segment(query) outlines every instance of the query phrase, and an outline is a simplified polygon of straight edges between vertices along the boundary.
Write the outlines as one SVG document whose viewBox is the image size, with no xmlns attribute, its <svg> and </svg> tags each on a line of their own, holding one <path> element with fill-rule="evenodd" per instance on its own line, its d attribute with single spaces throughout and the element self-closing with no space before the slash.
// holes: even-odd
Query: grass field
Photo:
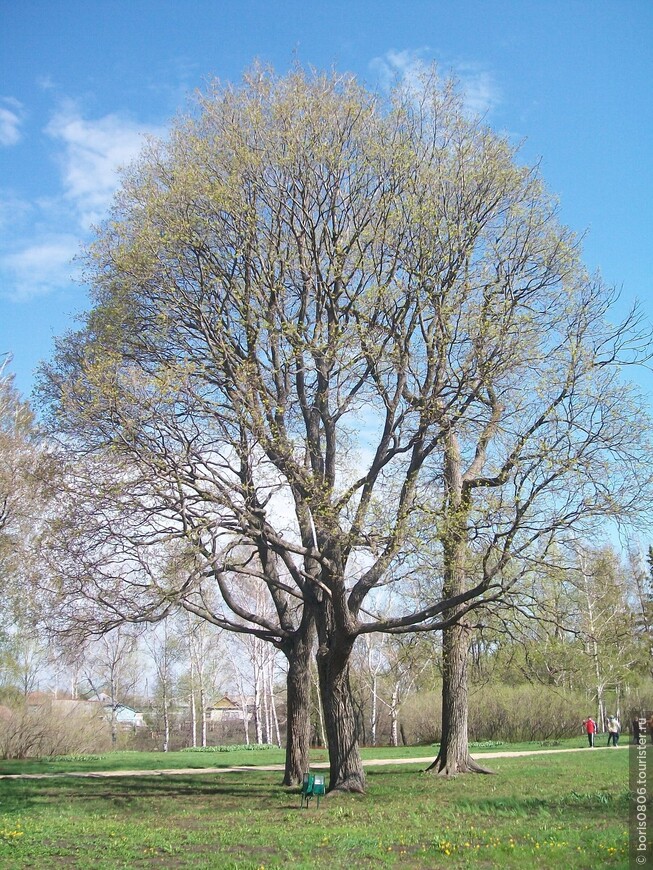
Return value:
<svg viewBox="0 0 653 870">
<path fill-rule="evenodd" d="M 249 749 L 225 747 L 230 751 L 219 751 L 139 752 L 128 751 L 86 756 L 17 760 L 0 760 L 0 774 L 18 774 L 59 773 L 73 771 L 98 771 L 176 769 L 280 764 L 284 764 L 284 751 L 273 746 L 260 747 L 253 744 Z M 549 743 L 529 742 L 514 744 L 485 743 L 472 745 L 472 754 L 508 750 L 520 751 L 585 747 L 587 739 L 579 737 Z M 385 758 L 392 759 L 437 756 L 437 745 L 415 747 L 362 747 L 361 752 L 363 758 Z M 325 763 L 329 761 L 326 750 L 315 749 L 311 753 L 312 763 Z"/>
<path fill-rule="evenodd" d="M 628 751 L 603 749 L 592 752 L 553 754 L 491 760 L 496 776 L 467 776 L 448 781 L 419 773 L 419 765 L 369 768 L 367 796 L 336 795 L 302 810 L 298 790 L 281 789 L 279 772 L 253 771 L 187 775 L 78 779 L 0 780 L 0 866 L 4 868 L 64 867 L 73 868 L 276 868 L 435 868 L 568 868 L 627 867 Z M 155 767 L 186 768 L 189 754 L 219 764 L 269 763 L 277 750 L 244 753 L 244 761 L 234 753 L 173 753 L 158 755 Z M 122 754 L 122 765 L 134 770 L 137 753 Z M 79 770 L 79 763 L 59 761 L 59 766 Z M 413 755 L 428 756 L 428 749 L 411 749 Z M 495 750 L 526 748 L 506 745 Z"/>
</svg>

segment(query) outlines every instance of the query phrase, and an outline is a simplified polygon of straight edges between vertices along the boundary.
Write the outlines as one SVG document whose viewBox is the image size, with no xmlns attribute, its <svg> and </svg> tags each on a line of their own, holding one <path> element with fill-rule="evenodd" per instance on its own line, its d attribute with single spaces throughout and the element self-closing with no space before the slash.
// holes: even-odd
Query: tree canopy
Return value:
<svg viewBox="0 0 653 870">
<path fill-rule="evenodd" d="M 56 427 L 87 454 L 112 457 L 125 488 L 103 490 L 116 506 L 128 491 L 129 521 L 140 529 L 122 552 L 130 566 L 145 545 L 178 540 L 189 568 L 176 587 L 148 581 L 132 589 L 131 609 L 166 605 L 171 599 L 227 627 L 252 631 L 282 647 L 315 626 L 334 787 L 362 787 L 362 767 L 352 751 L 353 720 L 348 709 L 348 664 L 353 642 L 362 632 L 432 630 L 458 623 L 469 609 L 506 593 L 561 533 L 602 517 L 633 517 L 650 499 L 649 474 L 639 459 L 648 448 L 649 424 L 634 389 L 623 381 L 621 369 L 646 357 L 649 338 L 634 311 L 616 327 L 608 322 L 615 294 L 583 269 L 575 236 L 562 226 L 536 169 L 520 166 L 510 142 L 468 114 L 454 84 L 429 73 L 416 88 L 398 87 L 387 100 L 366 90 L 349 76 L 295 72 L 283 77 L 255 67 L 237 88 L 215 83 L 200 99 L 196 116 L 177 120 L 166 141 L 152 141 L 125 176 L 112 213 L 85 258 L 93 305 L 80 330 L 63 338 L 42 380 Z M 76 595 L 112 607 L 125 592 L 116 569 L 76 586 Z M 246 602 L 251 582 L 266 589 L 271 608 L 253 610 Z M 97 564 L 107 556 L 107 535 L 98 535 Z M 421 598 L 402 595 L 419 579 Z"/>
</svg>

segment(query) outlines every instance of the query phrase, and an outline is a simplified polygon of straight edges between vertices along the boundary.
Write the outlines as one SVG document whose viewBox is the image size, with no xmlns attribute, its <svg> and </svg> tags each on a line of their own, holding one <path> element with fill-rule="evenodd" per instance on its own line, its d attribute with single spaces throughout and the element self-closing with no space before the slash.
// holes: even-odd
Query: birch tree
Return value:
<svg viewBox="0 0 653 870">
<path fill-rule="evenodd" d="M 180 619 L 180 637 L 186 648 L 188 695 L 191 713 L 191 744 L 194 748 L 199 745 L 207 747 L 207 708 L 219 686 L 224 682 L 225 672 L 225 654 L 216 631 L 208 622 L 187 612 Z"/>
<path fill-rule="evenodd" d="M 635 631 L 635 613 L 630 609 L 627 599 L 627 574 L 617 555 L 609 546 L 601 549 L 578 550 L 575 579 L 580 595 L 581 604 L 579 626 L 580 637 L 585 645 L 585 652 L 591 664 L 597 709 L 597 721 L 601 730 L 606 730 L 609 711 L 608 698 L 616 704 L 613 712 L 620 713 L 620 701 L 629 674 L 638 660 Z"/>
<path fill-rule="evenodd" d="M 183 647 L 178 633 L 167 618 L 163 620 L 152 629 L 146 632 L 143 639 L 144 646 L 153 665 L 156 678 L 156 698 L 161 716 L 162 730 L 162 751 L 168 752 L 170 747 L 171 721 L 171 712 L 173 703 L 175 699 L 176 667 Z"/>
<path fill-rule="evenodd" d="M 118 725 L 117 714 L 119 705 L 133 693 L 138 680 L 137 674 L 136 653 L 139 638 L 134 632 L 124 627 L 120 627 L 86 644 L 82 652 L 83 662 L 81 669 L 84 679 L 97 699 L 105 695 L 110 709 L 111 747 L 116 748 L 118 741 Z"/>
</svg>

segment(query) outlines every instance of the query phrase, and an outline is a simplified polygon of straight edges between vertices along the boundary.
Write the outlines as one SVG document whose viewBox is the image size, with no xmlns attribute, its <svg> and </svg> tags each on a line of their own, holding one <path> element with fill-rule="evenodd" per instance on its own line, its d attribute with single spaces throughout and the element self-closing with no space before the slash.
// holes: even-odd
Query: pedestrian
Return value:
<svg viewBox="0 0 653 870">
<path fill-rule="evenodd" d="M 594 744 L 595 734 L 597 730 L 597 726 L 595 721 L 590 717 L 589 717 L 583 722 L 583 726 L 588 738 L 589 746 L 593 748 Z"/>
<path fill-rule="evenodd" d="M 608 746 L 612 745 L 614 747 L 618 746 L 620 727 L 619 719 L 615 716 L 610 716 L 608 720 Z"/>
<path fill-rule="evenodd" d="M 639 714 L 633 718 L 632 723 L 632 727 L 633 743 L 638 746 L 639 743 L 641 730 L 640 727 L 640 718 Z"/>
</svg>

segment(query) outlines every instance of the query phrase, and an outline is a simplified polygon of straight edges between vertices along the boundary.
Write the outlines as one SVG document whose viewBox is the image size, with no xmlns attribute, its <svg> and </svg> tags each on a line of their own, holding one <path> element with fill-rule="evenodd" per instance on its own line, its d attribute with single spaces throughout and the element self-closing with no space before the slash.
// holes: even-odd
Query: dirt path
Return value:
<svg viewBox="0 0 653 870">
<path fill-rule="evenodd" d="M 191 768 L 144 770 L 129 770 L 27 774 L 0 774 L 0 779 L 40 779 L 74 777 L 83 778 L 100 778 L 190 775 L 205 775 L 251 771 L 284 771 L 284 765 L 277 764 L 273 765 L 248 765 L 231 767 Z M 590 747 L 518 751 L 503 751 L 472 754 L 473 759 L 481 759 L 502 758 L 593 751 Z M 410 764 L 431 764 L 434 759 L 434 755 L 426 757 L 383 759 L 371 759 L 363 760 L 363 767 Z M 329 770 L 329 762 L 311 764 L 311 769 Z M 608 749 L 608 746 L 594 749 Z M 617 750 L 624 747 L 618 745 Z"/>
</svg>

